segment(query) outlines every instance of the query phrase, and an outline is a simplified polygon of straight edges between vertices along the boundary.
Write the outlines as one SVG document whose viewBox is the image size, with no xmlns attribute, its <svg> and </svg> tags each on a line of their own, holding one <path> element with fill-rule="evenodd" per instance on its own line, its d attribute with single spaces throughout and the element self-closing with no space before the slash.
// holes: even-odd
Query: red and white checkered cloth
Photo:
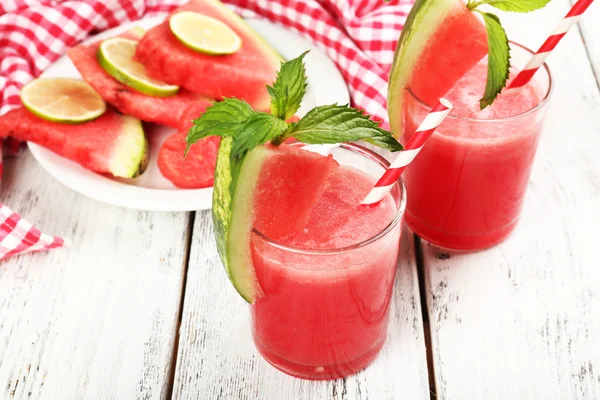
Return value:
<svg viewBox="0 0 600 400">
<path fill-rule="evenodd" d="M 336 63 L 348 84 L 354 106 L 363 109 L 386 127 L 388 123 L 386 107 L 387 81 L 393 58 L 393 51 L 414 0 L 223 0 L 244 16 L 259 16 L 280 24 L 310 39 Z M 108 0 L 64 1 L 0 0 L 0 115 L 20 105 L 19 90 L 26 83 L 36 77 L 71 47 L 97 32 L 148 16 L 168 12 L 188 0 Z M 64 240 L 44 235 L 0 203 L 0 259 L 25 251 L 42 250 L 64 246 Z M 13 141 L 5 141 L 4 150 L 13 153 L 18 148 Z"/>
</svg>

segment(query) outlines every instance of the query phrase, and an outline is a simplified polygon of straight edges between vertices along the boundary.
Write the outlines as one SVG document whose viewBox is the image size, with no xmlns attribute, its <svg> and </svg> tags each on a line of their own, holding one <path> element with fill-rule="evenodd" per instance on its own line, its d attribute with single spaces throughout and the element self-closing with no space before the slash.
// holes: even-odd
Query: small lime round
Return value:
<svg viewBox="0 0 600 400">
<path fill-rule="evenodd" d="M 189 11 L 185 11 L 174 14 L 169 21 L 170 28 L 173 33 L 185 46 L 199 52 L 216 55 L 232 54 L 236 52 L 241 48 L 242 42 L 241 38 L 228 25 L 217 19 L 201 14 Z"/>
<path fill-rule="evenodd" d="M 102 41 L 98 51 L 98 60 L 102 68 L 110 75 L 122 83 L 140 92 L 151 96 L 164 97 L 176 94 L 180 90 L 178 86 L 170 85 L 158 80 L 152 78 L 148 75 L 145 67 L 140 63 L 133 59 L 138 41 L 118 37 Z"/>
<path fill-rule="evenodd" d="M 21 90 L 20 95 L 22 103 L 30 112 L 43 119 L 55 122 L 76 124 L 92 120 L 102 115 L 106 110 L 106 103 L 94 90 L 89 84 L 82 80 L 66 78 L 39 78 L 28 83 Z"/>
</svg>

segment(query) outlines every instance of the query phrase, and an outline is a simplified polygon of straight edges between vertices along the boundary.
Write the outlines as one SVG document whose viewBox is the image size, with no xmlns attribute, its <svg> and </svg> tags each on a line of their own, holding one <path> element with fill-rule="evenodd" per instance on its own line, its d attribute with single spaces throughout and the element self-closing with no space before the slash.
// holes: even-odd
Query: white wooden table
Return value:
<svg viewBox="0 0 600 400">
<path fill-rule="evenodd" d="M 0 199 L 48 232 L 74 238 L 73 248 L 13 258 L 0 264 L 0 399 L 288 399 L 292 400 L 339 399 L 384 400 L 407 399 L 600 399 L 600 79 L 600 5 L 593 4 L 579 27 L 573 28 L 549 60 L 556 85 L 520 223 L 515 233 L 505 243 L 482 253 L 459 255 L 444 253 L 405 232 L 394 295 L 388 339 L 381 355 L 368 369 L 345 379 L 327 382 L 304 381 L 279 373 L 260 357 L 251 342 L 247 306 L 228 283 L 215 249 L 209 212 L 183 213 L 150 213 L 116 208 L 82 197 L 54 181 L 27 152 L 15 160 L 7 160 L 0 192 Z M 535 15 L 502 15 L 512 39 L 536 48 L 570 7 L 568 0 L 556 0 Z"/>
</svg>

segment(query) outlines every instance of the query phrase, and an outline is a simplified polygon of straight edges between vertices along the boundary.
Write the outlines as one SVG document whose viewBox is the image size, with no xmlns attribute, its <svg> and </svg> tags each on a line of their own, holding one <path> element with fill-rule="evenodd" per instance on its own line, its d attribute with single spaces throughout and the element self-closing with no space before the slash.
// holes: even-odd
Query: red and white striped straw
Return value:
<svg viewBox="0 0 600 400">
<path fill-rule="evenodd" d="M 522 87 L 528 83 L 542 65 L 550 53 L 558 44 L 561 39 L 565 36 L 567 32 L 580 18 L 594 0 L 578 0 L 556 28 L 552 34 L 543 44 L 519 74 L 515 78 L 508 87 L 509 89 Z"/>
<path fill-rule="evenodd" d="M 453 106 L 447 99 L 440 98 L 437 104 L 424 119 L 414 134 L 407 143 L 404 150 L 400 152 L 369 193 L 361 203 L 363 205 L 374 205 L 380 202 L 392 188 L 406 168 L 414 159 L 423 147 L 428 139 L 449 113 Z"/>
</svg>

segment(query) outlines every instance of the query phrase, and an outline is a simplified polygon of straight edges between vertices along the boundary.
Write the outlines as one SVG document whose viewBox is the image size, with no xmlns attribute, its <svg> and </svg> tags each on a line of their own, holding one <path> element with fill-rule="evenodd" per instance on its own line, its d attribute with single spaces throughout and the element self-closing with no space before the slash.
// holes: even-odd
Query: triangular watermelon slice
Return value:
<svg viewBox="0 0 600 400">
<path fill-rule="evenodd" d="M 87 45 L 79 45 L 68 50 L 67 54 L 86 82 L 88 82 L 103 99 L 124 114 L 128 114 L 144 121 L 170 126 L 177 127 L 186 108 L 195 103 L 201 103 L 206 106 L 211 105 L 213 101 L 201 95 L 185 90 L 180 90 L 176 95 L 165 97 L 154 97 L 139 92 L 121 83 L 105 72 L 98 62 L 97 55 L 100 42 Z M 134 40 L 139 40 L 145 32 L 137 27 L 118 36 Z"/>
<path fill-rule="evenodd" d="M 441 96 L 442 98 L 461 77 L 487 55 L 488 49 L 486 28 L 484 23 L 475 13 L 470 11 L 462 0 L 416 0 L 410 12 L 397 45 L 390 77 L 388 91 L 388 111 L 391 127 L 395 137 L 402 135 L 406 88 L 410 88 L 416 96 L 432 107 Z"/>
<path fill-rule="evenodd" d="M 256 32 L 240 17 L 217 0 L 194 0 L 175 10 L 172 14 L 184 11 L 193 11 L 220 20 L 229 26 L 242 40 L 242 48 L 236 52 L 228 55 L 213 55 L 200 53 L 189 48 L 180 42 L 170 29 L 168 20 L 148 31 L 137 46 L 136 55 L 137 60 L 146 66 L 148 74 L 163 81 L 218 100 L 228 97 L 233 97 L 245 100 L 255 109 L 265 111 L 270 110 L 270 99 L 265 85 L 274 83 L 282 60 L 281 56 Z"/>
<path fill-rule="evenodd" d="M 22 106 L 0 117 L 0 138 L 10 136 L 23 141 L 30 141 L 38 144 L 66 158 L 76 162 L 88 169 L 101 174 L 109 174 L 116 177 L 132 178 L 142 173 L 146 168 L 148 161 L 148 144 L 145 137 L 141 121 L 133 117 L 120 114 L 110 108 L 101 116 L 94 120 L 79 124 L 63 124 L 42 119 L 32 114 Z"/>
<path fill-rule="evenodd" d="M 213 221 L 218 251 L 231 282 L 242 297 L 251 303 L 262 294 L 253 266 L 250 245 L 252 231 L 254 227 L 272 239 L 301 230 L 308 220 L 311 208 L 321 194 L 325 191 L 328 179 L 340 165 L 333 158 L 306 151 L 293 146 L 283 145 L 278 147 L 260 146 L 253 149 L 240 161 L 230 160 L 232 138 L 222 139 L 217 162 L 213 200 Z"/>
</svg>

